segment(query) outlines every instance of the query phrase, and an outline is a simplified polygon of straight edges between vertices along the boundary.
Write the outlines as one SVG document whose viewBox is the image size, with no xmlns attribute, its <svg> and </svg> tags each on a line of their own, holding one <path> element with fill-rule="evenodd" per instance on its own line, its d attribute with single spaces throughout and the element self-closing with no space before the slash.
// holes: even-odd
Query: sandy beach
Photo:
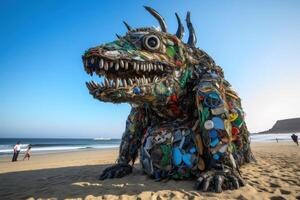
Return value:
<svg viewBox="0 0 300 200">
<path fill-rule="evenodd" d="M 33 155 L 31 161 L 19 161 L 15 163 L 10 162 L 11 157 L 1 157 L 0 162 L 0 195 L 1 199 L 77 199 L 184 199 L 269 199 L 273 200 L 288 199 L 300 199 L 300 148 L 291 142 L 284 143 L 260 143 L 252 144 L 252 148 L 258 162 L 242 166 L 243 177 L 247 181 L 247 185 L 239 190 L 227 191 L 220 194 L 210 193 L 205 193 L 194 190 L 194 181 L 180 181 L 156 182 L 146 176 L 143 176 L 138 164 L 135 165 L 134 172 L 129 176 L 119 179 L 112 179 L 103 181 L 99 181 L 97 177 L 104 168 L 115 162 L 118 153 L 118 149 L 108 150 L 90 150 L 74 152 L 55 153 L 40 155 Z M 19 160 L 23 158 L 21 154 Z"/>
</svg>

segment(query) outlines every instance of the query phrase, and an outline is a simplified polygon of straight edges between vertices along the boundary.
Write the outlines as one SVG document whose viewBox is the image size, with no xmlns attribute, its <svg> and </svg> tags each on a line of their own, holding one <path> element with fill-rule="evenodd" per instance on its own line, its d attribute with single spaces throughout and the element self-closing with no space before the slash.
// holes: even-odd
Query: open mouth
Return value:
<svg viewBox="0 0 300 200">
<path fill-rule="evenodd" d="M 95 83 L 94 81 L 87 82 L 86 84 L 91 94 L 95 94 L 97 92 L 98 95 L 103 92 L 108 92 L 114 90 L 130 90 L 134 87 L 139 87 L 141 88 L 152 84 L 165 77 L 169 71 L 169 66 L 164 63 L 147 61 L 139 61 L 124 59 L 112 59 L 97 55 L 92 55 L 88 56 L 83 56 L 84 68 L 87 73 L 92 76 L 95 72 L 99 77 L 103 77 L 103 81 L 99 83 Z"/>
</svg>

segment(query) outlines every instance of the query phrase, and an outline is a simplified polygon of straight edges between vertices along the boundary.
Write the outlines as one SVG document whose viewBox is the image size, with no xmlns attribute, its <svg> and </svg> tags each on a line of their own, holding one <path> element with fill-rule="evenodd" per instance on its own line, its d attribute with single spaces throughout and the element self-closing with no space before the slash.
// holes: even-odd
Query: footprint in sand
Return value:
<svg viewBox="0 0 300 200">
<path fill-rule="evenodd" d="M 284 197 L 280 196 L 274 196 L 269 198 L 271 199 L 269 200 L 286 200 Z"/>
<path fill-rule="evenodd" d="M 276 188 L 280 186 L 274 183 L 270 183 L 270 187 Z"/>
<path fill-rule="evenodd" d="M 280 190 L 281 194 L 286 195 L 292 194 L 291 193 L 291 192 L 287 190 L 281 189 Z"/>
</svg>

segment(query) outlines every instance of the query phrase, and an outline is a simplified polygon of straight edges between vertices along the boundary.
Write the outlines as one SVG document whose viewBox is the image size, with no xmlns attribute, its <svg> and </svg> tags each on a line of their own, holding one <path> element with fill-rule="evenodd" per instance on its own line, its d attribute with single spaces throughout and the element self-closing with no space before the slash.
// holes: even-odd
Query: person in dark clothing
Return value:
<svg viewBox="0 0 300 200">
<path fill-rule="evenodd" d="M 298 136 L 294 134 L 293 133 L 291 137 L 294 142 L 299 146 L 298 140 Z"/>
<path fill-rule="evenodd" d="M 18 156 L 21 149 L 21 147 L 20 142 L 16 142 L 18 143 L 14 146 L 13 150 L 14 154 L 13 155 L 12 162 L 18 161 L 17 160 Z"/>
</svg>

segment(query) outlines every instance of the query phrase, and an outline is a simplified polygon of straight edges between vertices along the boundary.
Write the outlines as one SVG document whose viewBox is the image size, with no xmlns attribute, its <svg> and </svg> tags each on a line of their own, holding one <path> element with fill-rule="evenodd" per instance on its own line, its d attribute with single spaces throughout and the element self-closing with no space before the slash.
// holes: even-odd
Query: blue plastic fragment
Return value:
<svg viewBox="0 0 300 200">
<path fill-rule="evenodd" d="M 192 154 L 196 152 L 196 148 L 194 147 L 193 147 L 189 150 L 190 154 L 191 152 Z"/>
<path fill-rule="evenodd" d="M 182 154 L 182 159 L 183 161 L 186 165 L 187 166 L 191 168 L 192 166 L 192 162 L 191 161 L 192 155 L 188 153 L 183 155 Z"/>
<path fill-rule="evenodd" d="M 214 123 L 214 127 L 215 129 L 219 129 L 224 130 L 224 123 L 223 119 L 222 119 L 219 117 L 213 117 L 212 120 Z"/>
<path fill-rule="evenodd" d="M 182 161 L 182 155 L 180 149 L 178 147 L 174 147 L 176 148 L 173 148 L 172 153 L 173 161 L 174 165 L 179 166 Z"/>
<path fill-rule="evenodd" d="M 133 89 L 133 93 L 136 94 L 141 94 L 141 89 L 138 87 L 134 87 Z"/>
<path fill-rule="evenodd" d="M 210 138 L 214 139 L 214 137 L 215 139 L 218 135 L 216 130 L 211 130 L 209 133 Z"/>
<path fill-rule="evenodd" d="M 219 160 L 220 156 L 217 152 L 216 154 L 213 155 L 213 159 L 215 160 Z"/>
<path fill-rule="evenodd" d="M 219 142 L 218 136 L 217 138 L 213 139 L 210 144 L 211 147 L 215 147 Z"/>
</svg>

